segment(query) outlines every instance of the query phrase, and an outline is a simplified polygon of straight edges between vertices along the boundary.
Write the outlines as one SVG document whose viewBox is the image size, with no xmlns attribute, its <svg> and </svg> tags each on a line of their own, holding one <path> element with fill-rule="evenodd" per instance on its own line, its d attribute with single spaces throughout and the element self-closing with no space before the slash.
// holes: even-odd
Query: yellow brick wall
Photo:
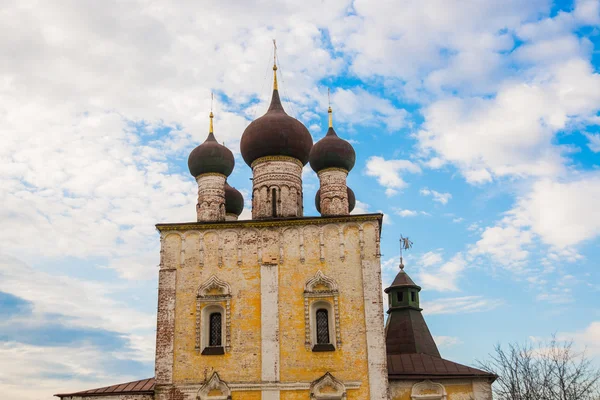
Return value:
<svg viewBox="0 0 600 400">
<path fill-rule="evenodd" d="M 199 233 L 186 234 L 185 245 L 185 261 L 183 267 L 179 267 L 177 272 L 173 383 L 196 383 L 202 381 L 216 370 L 223 381 L 250 382 L 259 381 L 261 376 L 260 359 L 260 273 L 256 258 L 256 252 L 244 251 L 242 266 L 237 265 L 237 232 L 222 232 L 223 267 L 218 267 L 219 251 L 219 232 L 204 233 L 204 266 L 199 268 Z M 231 311 L 231 351 L 222 356 L 203 356 L 195 349 L 196 341 L 196 297 L 199 286 L 213 275 L 228 283 L 232 288 Z M 256 241 L 256 232 L 248 231 L 243 234 L 242 241 Z"/>
<path fill-rule="evenodd" d="M 301 263 L 296 255 L 299 231 L 293 228 L 284 233 L 285 243 L 290 245 L 285 247 L 285 261 L 280 267 L 279 281 L 280 315 L 281 381 L 313 381 L 328 372 L 343 381 L 362 381 L 361 389 L 349 391 L 348 396 L 359 395 L 355 398 L 368 399 L 367 362 L 364 315 L 364 303 L 362 295 L 362 273 L 359 246 L 359 232 L 357 226 L 350 226 L 343 231 L 346 245 L 345 261 L 340 260 L 339 232 L 338 226 L 332 225 L 323 228 L 325 262 L 320 261 L 320 235 L 318 227 L 308 227 L 304 229 L 305 255 L 305 262 Z M 339 310 L 342 347 L 333 352 L 313 352 L 305 347 L 304 288 L 306 281 L 314 276 L 320 270 L 339 285 Z"/>
<path fill-rule="evenodd" d="M 224 382 L 261 382 L 261 306 L 259 258 L 284 259 L 279 265 L 279 308 L 280 382 L 311 382 L 329 372 L 343 382 L 360 382 L 360 389 L 348 390 L 348 399 L 369 399 L 368 370 L 361 260 L 361 245 L 358 223 L 334 223 L 336 224 L 265 228 L 241 227 L 212 230 L 183 230 L 176 234 L 164 233 L 162 260 L 165 268 L 177 268 L 175 318 L 173 353 L 173 381 L 175 385 L 201 383 L 216 370 Z M 314 353 L 305 347 L 304 284 L 319 271 L 336 281 L 339 287 L 339 310 L 342 347 L 333 352 Z M 213 275 L 231 285 L 231 351 L 222 356 L 202 356 L 196 349 L 196 297 L 199 286 Z M 363 252 L 365 259 L 378 261 L 376 220 L 363 223 Z M 307 399 L 309 394 L 308 390 L 281 390 L 281 399 Z M 260 391 L 234 392 L 233 399 L 260 399 Z M 301 231 L 303 232 L 304 262 L 301 261 Z M 340 248 L 340 228 L 344 234 Z M 241 240 L 241 266 L 238 261 Z M 203 241 L 203 257 L 199 247 Z M 323 241 L 321 246 L 321 228 Z"/>
</svg>

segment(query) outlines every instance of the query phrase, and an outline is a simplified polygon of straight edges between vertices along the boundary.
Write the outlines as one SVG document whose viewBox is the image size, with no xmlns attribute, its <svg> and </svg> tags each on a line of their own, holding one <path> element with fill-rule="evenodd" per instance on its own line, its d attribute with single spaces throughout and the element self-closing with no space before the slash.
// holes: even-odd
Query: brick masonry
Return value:
<svg viewBox="0 0 600 400">
<path fill-rule="evenodd" d="M 346 215 L 349 213 L 349 206 L 346 179 L 348 174 L 346 170 L 338 168 L 329 168 L 319 171 L 318 175 L 320 182 L 320 206 L 321 214 L 325 216 Z"/>
</svg>

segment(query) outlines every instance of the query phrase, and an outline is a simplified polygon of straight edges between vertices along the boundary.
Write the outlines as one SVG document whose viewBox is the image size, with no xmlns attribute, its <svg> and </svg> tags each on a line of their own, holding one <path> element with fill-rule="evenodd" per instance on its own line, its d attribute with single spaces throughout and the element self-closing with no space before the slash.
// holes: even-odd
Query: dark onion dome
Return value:
<svg viewBox="0 0 600 400">
<path fill-rule="evenodd" d="M 224 187 L 225 193 L 225 205 L 227 214 L 234 214 L 238 216 L 242 213 L 244 206 L 244 200 L 242 194 L 238 190 L 231 186 L 226 182 Z"/>
<path fill-rule="evenodd" d="M 349 172 L 354 167 L 356 158 L 355 152 L 351 144 L 338 136 L 332 126 L 330 126 L 325 137 L 318 141 L 313 147 L 309 157 L 311 167 L 316 173 L 327 168 L 341 168 Z"/>
<path fill-rule="evenodd" d="M 226 147 L 218 143 L 213 135 L 212 122 L 213 115 L 211 111 L 210 118 L 210 129 L 209 134 L 205 142 L 195 148 L 190 154 L 188 160 L 188 166 L 192 176 L 197 177 L 202 174 L 209 173 L 218 173 L 229 176 L 233 170 L 235 163 L 233 153 Z"/>
<path fill-rule="evenodd" d="M 240 144 L 241 153 L 246 163 L 250 166 L 257 159 L 266 156 L 288 156 L 299 160 L 303 165 L 307 164 L 313 143 L 312 137 L 308 130 L 302 123 L 285 112 L 281 103 L 276 85 L 268 111 L 262 116 L 250 123 L 243 133 Z"/>
<path fill-rule="evenodd" d="M 356 203 L 355 195 L 353 191 L 353 190 L 348 187 L 347 188 L 348 199 L 349 207 L 349 213 L 352 212 L 355 207 Z M 321 213 L 320 204 L 320 194 L 321 190 L 319 189 L 316 194 L 315 197 L 315 206 L 318 212 Z"/>
</svg>

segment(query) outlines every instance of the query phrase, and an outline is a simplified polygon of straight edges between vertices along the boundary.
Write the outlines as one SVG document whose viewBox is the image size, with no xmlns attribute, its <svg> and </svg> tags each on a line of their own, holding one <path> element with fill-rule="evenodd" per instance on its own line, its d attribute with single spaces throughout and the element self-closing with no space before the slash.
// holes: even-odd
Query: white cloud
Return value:
<svg viewBox="0 0 600 400">
<path fill-rule="evenodd" d="M 490 311 L 504 304 L 504 301 L 499 299 L 487 299 L 481 296 L 463 296 L 465 297 L 443 298 L 437 299 L 433 301 L 422 303 L 423 312 L 428 315 L 445 314 L 459 314 Z"/>
<path fill-rule="evenodd" d="M 435 336 L 434 334 L 434 340 L 439 348 L 449 348 L 463 343 L 458 337 L 448 336 Z"/>
<path fill-rule="evenodd" d="M 362 201 L 356 200 L 356 204 L 354 210 L 350 213 L 353 214 L 366 214 L 370 212 L 369 210 L 370 206 Z"/>
<path fill-rule="evenodd" d="M 559 248 L 569 247 L 594 238 L 600 236 L 600 209 L 597 201 L 600 197 L 600 174 L 593 173 L 588 175 L 583 175 L 567 182 L 548 180 L 542 180 L 534 184 L 530 192 L 519 200 L 516 207 L 511 211 L 515 218 L 530 226 L 532 232 L 538 235 L 546 244 Z"/>
<path fill-rule="evenodd" d="M 600 152 L 600 134 L 594 134 L 586 133 L 585 135 L 588 139 L 589 140 L 588 145 L 589 149 L 595 153 L 596 153 Z"/>
<path fill-rule="evenodd" d="M 600 321 L 592 321 L 585 329 L 574 332 L 562 332 L 557 335 L 560 340 L 573 340 L 578 349 L 586 351 L 586 354 L 594 356 L 600 356 Z"/>
<path fill-rule="evenodd" d="M 0 364 L 0 379 L 3 395 L 8 399 L 38 400 L 42 399 L 52 400 L 55 393 L 72 392 L 150 377 L 143 377 L 127 374 L 113 372 L 105 367 L 117 354 L 87 345 L 81 346 L 66 346 L 52 347 L 36 346 L 11 342 L 0 342 L 0 359 L 11 361 Z M 70 378 L 64 378 L 60 376 L 70 376 Z"/>
<path fill-rule="evenodd" d="M 417 211 L 404 209 L 395 209 L 394 212 L 395 214 L 400 216 L 403 217 L 410 217 L 417 216 L 419 213 Z"/>
<path fill-rule="evenodd" d="M 445 205 L 452 197 L 453 196 L 449 193 L 441 193 L 434 190 L 431 190 L 427 188 L 423 188 L 420 190 L 420 194 L 426 196 L 432 196 L 434 201 L 438 202 Z"/>
<path fill-rule="evenodd" d="M 401 174 L 406 173 L 417 173 L 421 172 L 420 167 L 414 163 L 408 160 L 385 160 L 384 158 L 377 156 L 372 156 L 367 161 L 365 173 L 369 176 L 376 177 L 379 184 L 386 187 L 386 195 L 391 196 L 397 193 L 397 189 L 401 189 L 407 186 L 407 183 L 402 179 Z"/>
<path fill-rule="evenodd" d="M 145 351 L 131 357 L 147 361 L 153 359 L 154 345 L 154 331 L 156 319 L 154 314 L 146 313 L 133 309 L 131 305 L 117 300 L 116 296 L 127 292 L 129 286 L 124 284 L 88 281 L 65 276 L 52 275 L 33 269 L 27 265 L 7 255 L 3 255 L 0 259 L 0 291 L 16 296 L 32 303 L 34 317 L 46 314 L 60 314 L 69 325 L 73 326 L 98 329 L 121 333 L 133 342 L 141 337 L 145 338 L 146 344 L 139 348 Z"/>
<path fill-rule="evenodd" d="M 435 264 L 439 264 L 442 260 L 440 254 L 431 253 L 427 253 L 422 260 L 429 268 L 420 270 L 418 277 L 419 282 L 428 290 L 443 291 L 458 291 L 457 282 L 461 276 L 462 271 L 466 268 L 466 261 L 462 253 L 457 253 L 453 258 L 436 268 L 431 268 Z"/>
<path fill-rule="evenodd" d="M 485 228 L 480 239 L 469 252 L 474 255 L 489 255 L 497 262 L 503 265 L 519 269 L 530 255 L 526 248 L 533 242 L 533 236 L 530 231 L 524 230 L 519 226 L 515 226 L 514 221 L 509 218 L 505 218 L 499 225 Z"/>
<path fill-rule="evenodd" d="M 424 267 L 427 267 L 441 263 L 443 260 L 441 253 L 437 252 L 430 251 L 422 255 L 418 262 L 418 263 Z"/>
<path fill-rule="evenodd" d="M 331 97 L 333 107 L 335 107 L 335 120 L 345 123 L 369 126 L 384 124 L 387 130 L 392 131 L 398 130 L 406 125 L 407 113 L 404 109 L 397 108 L 392 104 L 390 100 L 381 98 L 369 93 L 362 88 L 348 89 L 340 88 L 333 92 Z M 324 103 L 322 109 L 326 109 Z"/>
</svg>

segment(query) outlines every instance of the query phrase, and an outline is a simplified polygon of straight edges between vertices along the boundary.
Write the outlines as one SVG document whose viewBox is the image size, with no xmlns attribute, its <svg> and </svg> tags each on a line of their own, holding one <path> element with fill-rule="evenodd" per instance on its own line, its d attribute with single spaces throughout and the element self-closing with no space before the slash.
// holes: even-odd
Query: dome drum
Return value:
<svg viewBox="0 0 600 400">
<path fill-rule="evenodd" d="M 318 212 L 324 216 L 343 215 L 347 215 L 352 212 L 355 207 L 356 201 L 354 193 L 350 188 L 346 186 L 345 181 L 343 186 L 339 185 L 326 185 L 327 191 L 321 184 L 321 189 L 318 190 L 315 196 L 315 206 Z"/>
</svg>

